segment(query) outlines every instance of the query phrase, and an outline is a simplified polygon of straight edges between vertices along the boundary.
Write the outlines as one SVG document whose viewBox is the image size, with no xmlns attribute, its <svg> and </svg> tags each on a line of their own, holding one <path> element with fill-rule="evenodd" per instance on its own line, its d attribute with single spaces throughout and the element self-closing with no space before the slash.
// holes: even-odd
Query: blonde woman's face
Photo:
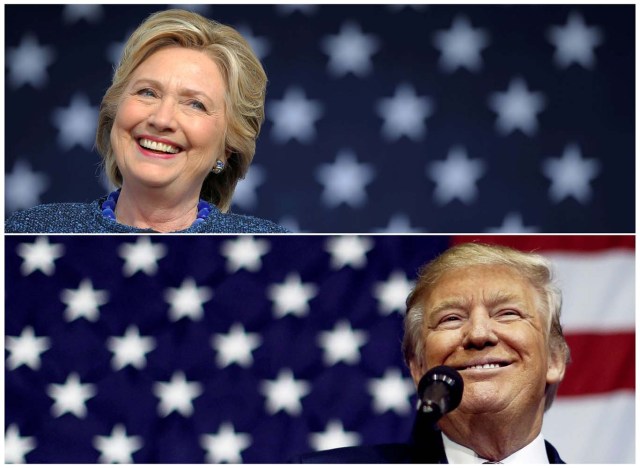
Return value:
<svg viewBox="0 0 640 468">
<path fill-rule="evenodd" d="M 165 190 L 164 194 L 179 197 L 197 195 L 207 174 L 214 166 L 216 159 L 225 161 L 224 146 L 224 137 L 226 125 L 225 102 L 226 86 L 217 64 L 204 52 L 178 47 L 168 47 L 155 52 L 137 67 L 132 75 L 119 104 L 111 132 L 111 145 L 125 186 Z"/>
</svg>

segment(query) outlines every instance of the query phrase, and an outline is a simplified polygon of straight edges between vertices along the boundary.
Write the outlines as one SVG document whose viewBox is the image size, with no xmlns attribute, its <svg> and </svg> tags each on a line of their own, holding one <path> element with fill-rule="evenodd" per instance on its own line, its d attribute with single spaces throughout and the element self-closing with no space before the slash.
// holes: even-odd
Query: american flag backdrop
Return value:
<svg viewBox="0 0 640 468">
<path fill-rule="evenodd" d="M 250 40 L 268 75 L 266 121 L 259 139 L 254 165 L 235 195 L 233 210 L 277 221 L 296 232 L 323 232 L 634 232 L 635 5 L 233 5 L 184 6 L 236 28 Z M 44 202 L 91 201 L 109 190 L 99 173 L 99 156 L 92 149 L 98 106 L 110 80 L 124 40 L 147 15 L 173 5 L 5 5 L 5 88 L 6 214 Z"/>
<path fill-rule="evenodd" d="M 406 441 L 413 421 L 414 389 L 400 352 L 404 303 L 419 267 L 452 244 L 469 240 L 459 236 L 364 236 L 152 236 L 5 236 L 5 459 L 11 462 L 135 462 L 140 463 L 283 462 L 298 453 L 338 446 Z M 635 463 L 635 365 L 634 270 L 635 240 L 633 236 L 496 236 L 472 238 L 541 252 L 553 261 L 564 296 L 563 323 L 573 357 L 553 407 L 545 416 L 543 432 L 568 463 Z"/>
</svg>

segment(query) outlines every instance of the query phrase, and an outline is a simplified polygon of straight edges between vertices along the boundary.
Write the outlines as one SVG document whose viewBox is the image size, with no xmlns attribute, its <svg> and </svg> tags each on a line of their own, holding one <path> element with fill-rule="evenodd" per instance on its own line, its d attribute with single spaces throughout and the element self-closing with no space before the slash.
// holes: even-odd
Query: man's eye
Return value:
<svg viewBox="0 0 640 468">
<path fill-rule="evenodd" d="M 456 315 L 449 315 L 444 317 L 440 320 L 440 324 L 447 326 L 448 325 L 455 325 L 461 321 L 460 317 Z"/>
<path fill-rule="evenodd" d="M 518 311 L 511 309 L 507 309 L 503 310 L 498 313 L 498 317 L 500 317 L 508 319 L 519 317 L 521 315 Z"/>
</svg>

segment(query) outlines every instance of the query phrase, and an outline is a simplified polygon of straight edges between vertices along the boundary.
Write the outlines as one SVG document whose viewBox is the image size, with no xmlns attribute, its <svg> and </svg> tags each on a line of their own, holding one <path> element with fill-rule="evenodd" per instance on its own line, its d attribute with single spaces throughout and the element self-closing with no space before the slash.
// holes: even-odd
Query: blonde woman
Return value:
<svg viewBox="0 0 640 468">
<path fill-rule="evenodd" d="M 238 180 L 246 174 L 255 152 L 255 143 L 264 119 L 264 103 L 267 78 L 261 64 L 244 38 L 232 28 L 184 10 L 168 10 L 153 14 L 139 26 L 126 43 L 122 58 L 101 104 L 96 137 L 96 146 L 103 159 L 104 167 L 109 179 L 118 189 L 108 196 L 88 204 L 68 203 L 42 205 L 14 214 L 5 225 L 6 232 L 89 232 L 93 233 L 182 232 L 287 232 L 284 228 L 266 220 L 227 213 Z"/>
</svg>

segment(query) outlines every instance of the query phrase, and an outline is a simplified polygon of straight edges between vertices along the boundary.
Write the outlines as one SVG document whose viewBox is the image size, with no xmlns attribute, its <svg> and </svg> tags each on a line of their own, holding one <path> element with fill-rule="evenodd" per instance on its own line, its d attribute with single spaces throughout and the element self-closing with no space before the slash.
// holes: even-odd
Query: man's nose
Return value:
<svg viewBox="0 0 640 468">
<path fill-rule="evenodd" d="M 157 130 L 161 132 L 175 131 L 177 126 L 176 119 L 176 111 L 174 103 L 169 99 L 161 99 L 153 108 L 151 113 L 148 119 L 148 123 Z"/>
<path fill-rule="evenodd" d="M 493 346 L 497 343 L 498 339 L 495 333 L 494 326 L 494 322 L 487 311 L 483 309 L 476 309 L 471 313 L 464 330 L 463 346 L 466 348 L 474 348 L 479 349 L 488 346 Z"/>
</svg>

